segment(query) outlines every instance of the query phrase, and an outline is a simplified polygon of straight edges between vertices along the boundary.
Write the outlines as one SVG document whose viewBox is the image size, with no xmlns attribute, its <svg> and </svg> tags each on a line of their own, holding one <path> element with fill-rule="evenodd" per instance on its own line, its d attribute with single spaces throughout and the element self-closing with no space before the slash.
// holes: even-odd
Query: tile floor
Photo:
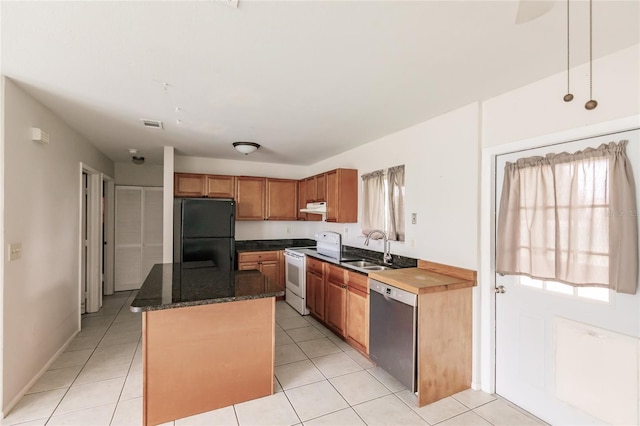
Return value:
<svg viewBox="0 0 640 426">
<path fill-rule="evenodd" d="M 421 408 L 417 407 L 415 395 L 312 318 L 301 316 L 283 301 L 276 304 L 276 354 L 275 359 L 276 391 L 274 395 L 171 422 L 174 426 L 193 425 L 418 425 L 540 425 L 544 423 L 499 398 L 479 391 L 468 390 Z M 122 292 L 105 298 L 101 312 L 82 316 L 82 330 L 68 347 L 2 422 L 3 425 L 140 425 L 142 421 L 142 391 L 141 326 L 140 314 L 130 313 L 129 306 L 135 292 Z"/>
</svg>

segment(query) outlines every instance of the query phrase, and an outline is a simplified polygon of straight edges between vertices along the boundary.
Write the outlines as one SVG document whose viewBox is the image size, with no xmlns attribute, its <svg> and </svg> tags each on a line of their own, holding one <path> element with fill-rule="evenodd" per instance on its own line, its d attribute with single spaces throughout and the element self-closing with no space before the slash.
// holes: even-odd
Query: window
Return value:
<svg viewBox="0 0 640 426">
<path fill-rule="evenodd" d="M 550 291 L 567 292 L 566 285 L 589 288 L 602 287 L 625 293 L 636 294 L 638 267 L 637 211 L 633 178 L 625 148 L 627 140 L 617 144 L 613 142 L 572 154 L 565 153 L 525 158 L 506 164 L 498 221 L 496 271 L 501 274 L 526 275 L 546 282 L 543 286 Z M 592 294 L 595 290 L 582 290 L 581 295 Z"/>
<path fill-rule="evenodd" d="M 404 241 L 405 237 L 404 226 L 404 165 L 381 170 L 362 175 L 363 189 L 363 203 L 362 232 L 365 236 L 374 229 L 384 230 L 389 240 L 398 241 Z M 380 238 L 377 234 L 371 238 Z"/>
<path fill-rule="evenodd" d="M 612 299 L 613 295 L 610 289 L 602 287 L 575 287 L 565 284 L 553 281 L 545 281 L 536 279 L 526 276 L 518 276 L 519 284 L 523 286 L 540 290 L 544 290 L 553 293 L 562 294 L 573 297 L 587 299 L 600 302 L 609 303 Z"/>
</svg>

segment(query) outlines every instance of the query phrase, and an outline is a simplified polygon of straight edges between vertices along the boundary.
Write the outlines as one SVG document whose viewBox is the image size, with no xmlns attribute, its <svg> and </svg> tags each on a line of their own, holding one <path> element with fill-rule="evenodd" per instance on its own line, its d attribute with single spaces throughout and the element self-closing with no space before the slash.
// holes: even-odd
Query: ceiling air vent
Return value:
<svg viewBox="0 0 640 426">
<path fill-rule="evenodd" d="M 162 121 L 146 119 L 141 119 L 142 122 L 144 126 L 150 128 L 163 129 L 163 125 Z"/>
</svg>

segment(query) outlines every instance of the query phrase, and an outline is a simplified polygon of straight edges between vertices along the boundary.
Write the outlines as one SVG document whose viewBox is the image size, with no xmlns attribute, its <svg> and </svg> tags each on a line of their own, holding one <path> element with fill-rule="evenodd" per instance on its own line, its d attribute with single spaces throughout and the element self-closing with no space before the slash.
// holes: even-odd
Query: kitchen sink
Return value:
<svg viewBox="0 0 640 426">
<path fill-rule="evenodd" d="M 392 269 L 388 267 L 379 265 L 374 265 L 370 266 L 366 266 L 362 268 L 368 271 L 380 271 Z"/>
<path fill-rule="evenodd" d="M 364 260 L 360 260 L 356 261 L 352 261 L 342 262 L 358 268 L 367 268 L 379 266 L 377 263 L 372 262 Z"/>
</svg>

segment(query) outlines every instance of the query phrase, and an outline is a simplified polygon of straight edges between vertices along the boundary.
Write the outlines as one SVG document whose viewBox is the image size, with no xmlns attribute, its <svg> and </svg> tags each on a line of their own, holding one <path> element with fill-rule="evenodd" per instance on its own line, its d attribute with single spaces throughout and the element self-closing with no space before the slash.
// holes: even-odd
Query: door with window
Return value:
<svg viewBox="0 0 640 426">
<path fill-rule="evenodd" d="M 599 287 L 576 287 L 554 280 L 537 280 L 524 275 L 496 275 L 496 393 L 552 424 L 638 424 L 639 379 L 640 298 L 637 294 L 626 294 Z M 496 160 L 496 213 L 499 209 L 505 163 L 526 157 L 543 156 L 549 153 L 574 152 L 614 141 L 629 140 L 626 150 L 637 181 L 640 174 L 640 132 L 636 130 L 600 137 L 595 137 L 568 143 L 498 156 Z M 587 225 L 578 224 L 585 227 L 573 234 L 573 238 L 589 238 L 595 234 Z M 563 215 L 555 213 L 542 220 L 558 220 Z M 603 179 L 602 184 L 606 186 L 607 176 L 598 176 L 595 180 Z M 640 186 L 636 185 L 636 199 L 640 200 Z M 579 181 L 577 187 L 581 191 L 587 190 Z M 591 209 L 597 203 L 579 208 Z"/>
</svg>

